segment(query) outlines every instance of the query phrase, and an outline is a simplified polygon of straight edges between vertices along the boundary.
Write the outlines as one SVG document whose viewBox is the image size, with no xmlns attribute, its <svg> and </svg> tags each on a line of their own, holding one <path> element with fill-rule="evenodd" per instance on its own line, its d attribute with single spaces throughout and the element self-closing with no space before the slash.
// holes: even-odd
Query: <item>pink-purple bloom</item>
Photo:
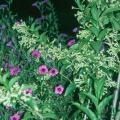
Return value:
<svg viewBox="0 0 120 120">
<path fill-rule="evenodd" d="M 11 76 L 15 76 L 19 74 L 21 70 L 20 69 L 19 67 L 12 67 L 8 70 L 10 70 L 10 74 Z"/>
<path fill-rule="evenodd" d="M 10 115 L 10 120 L 20 120 L 20 115 L 16 113 L 17 114 L 15 114 L 11 116 Z"/>
<path fill-rule="evenodd" d="M 64 87 L 61 85 L 59 85 L 55 87 L 55 93 L 58 94 L 62 94 L 64 90 Z"/>
<path fill-rule="evenodd" d="M 39 2 L 34 2 L 32 5 L 32 7 L 37 7 L 38 3 Z"/>
<path fill-rule="evenodd" d="M 21 22 L 17 21 L 18 22 L 15 22 L 16 27 L 17 26 L 21 25 Z"/>
<path fill-rule="evenodd" d="M 52 76 L 54 76 L 58 74 L 59 73 L 57 69 L 53 68 L 49 70 L 48 74 Z"/>
<path fill-rule="evenodd" d="M 41 54 L 39 51 L 35 50 L 32 51 L 32 56 L 36 58 L 40 58 Z"/>
<path fill-rule="evenodd" d="M 70 39 L 72 40 L 69 40 L 67 44 L 69 47 L 73 45 L 74 43 L 75 45 L 76 40 L 74 39 Z"/>
<path fill-rule="evenodd" d="M 32 89 L 28 88 L 30 89 L 25 89 L 23 92 L 23 94 L 28 95 L 28 94 L 31 95 L 32 93 Z"/>
<path fill-rule="evenodd" d="M 47 73 L 48 73 L 48 67 L 47 69 L 46 65 L 41 65 L 38 69 L 38 73 L 41 75 L 43 75 Z"/>
<path fill-rule="evenodd" d="M 12 47 L 13 46 L 11 41 L 10 41 L 5 45 L 8 47 Z"/>
</svg>

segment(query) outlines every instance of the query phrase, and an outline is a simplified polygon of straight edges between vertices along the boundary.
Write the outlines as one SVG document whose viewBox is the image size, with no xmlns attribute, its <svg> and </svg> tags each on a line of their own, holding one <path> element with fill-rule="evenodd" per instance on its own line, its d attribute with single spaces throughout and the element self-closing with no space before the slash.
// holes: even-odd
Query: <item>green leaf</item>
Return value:
<svg viewBox="0 0 120 120">
<path fill-rule="evenodd" d="M 84 91 L 84 94 L 88 97 L 89 97 L 96 107 L 97 109 L 98 105 L 98 100 L 95 96 L 90 93 L 85 93 Z"/>
<path fill-rule="evenodd" d="M 101 31 L 98 36 L 98 40 L 101 41 L 102 41 L 107 33 L 107 29 L 105 29 Z"/>
<path fill-rule="evenodd" d="M 91 9 L 91 13 L 94 20 L 98 21 L 99 15 L 98 9 L 97 9 L 96 5 L 93 5 Z"/>
<path fill-rule="evenodd" d="M 101 16 L 101 17 L 107 15 L 105 14 L 111 13 L 117 11 L 119 11 L 120 9 L 120 7 L 112 7 L 114 8 L 109 8 L 104 11 Z"/>
<path fill-rule="evenodd" d="M 15 83 L 16 82 L 17 82 L 19 78 L 20 77 L 16 77 L 12 78 L 9 82 L 9 90 Z"/>
<path fill-rule="evenodd" d="M 112 17 L 110 20 L 114 29 L 116 30 L 120 30 L 120 25 L 115 18 Z"/>
<path fill-rule="evenodd" d="M 65 96 L 66 96 L 70 94 L 75 90 L 76 86 L 74 83 L 70 83 L 65 92 Z"/>
<path fill-rule="evenodd" d="M 4 74 L 0 81 L 2 85 L 3 84 L 8 91 L 9 89 L 8 79 L 7 78 L 9 77 L 9 73 L 5 73 L 7 74 Z"/>
<path fill-rule="evenodd" d="M 75 44 L 70 47 L 70 51 L 76 50 L 79 49 L 79 44 Z"/>
<path fill-rule="evenodd" d="M 3 75 L 1 83 L 2 81 L 2 83 L 6 82 L 8 77 L 9 77 L 9 73 L 7 73 Z"/>
<path fill-rule="evenodd" d="M 103 26 L 109 23 L 110 21 L 108 17 L 107 16 L 103 16 L 102 18 L 101 16 L 100 22 L 101 20 L 101 24 L 103 24 Z"/>
<path fill-rule="evenodd" d="M 96 36 L 98 36 L 99 32 L 99 31 L 100 30 L 95 27 L 90 27 L 89 30 Z"/>
<path fill-rule="evenodd" d="M 92 46 L 96 53 L 99 53 L 102 42 L 100 41 L 93 41 L 95 42 L 91 42 L 91 46 Z"/>
<path fill-rule="evenodd" d="M 91 22 L 95 28 L 96 27 L 98 26 L 98 21 L 97 21 L 93 19 L 91 19 Z"/>
<path fill-rule="evenodd" d="M 78 6 L 81 11 L 82 9 L 82 3 L 81 5 L 80 0 L 75 0 L 75 1 Z"/>
<path fill-rule="evenodd" d="M 73 103 L 73 105 L 74 105 L 80 110 L 86 114 L 91 120 L 97 120 L 97 118 L 93 111 L 88 108 L 84 107 L 85 106 L 78 104 L 80 103 Z"/>
<path fill-rule="evenodd" d="M 86 96 L 87 95 L 83 94 L 83 92 L 80 92 L 79 95 L 79 99 L 80 103 L 84 103 Z"/>
<path fill-rule="evenodd" d="M 33 110 L 38 111 L 37 101 L 36 103 L 35 99 L 31 98 L 28 102 L 27 100 L 27 103 Z"/>
<path fill-rule="evenodd" d="M 96 97 L 99 99 L 101 99 L 102 94 L 103 96 L 104 88 L 105 80 L 103 79 L 98 79 L 100 80 L 96 79 L 94 83 L 95 93 Z"/>
<path fill-rule="evenodd" d="M 26 112 L 24 115 L 23 119 L 21 120 L 27 120 L 33 118 L 34 118 L 31 114 L 30 112 Z"/>
<path fill-rule="evenodd" d="M 57 119 L 57 118 L 56 114 L 52 113 L 46 113 L 42 114 L 42 115 L 45 120 L 46 118 Z"/>
<path fill-rule="evenodd" d="M 109 103 L 113 96 L 111 95 L 107 97 L 102 100 L 99 105 L 98 108 L 99 113 L 101 113 Z"/>
</svg>

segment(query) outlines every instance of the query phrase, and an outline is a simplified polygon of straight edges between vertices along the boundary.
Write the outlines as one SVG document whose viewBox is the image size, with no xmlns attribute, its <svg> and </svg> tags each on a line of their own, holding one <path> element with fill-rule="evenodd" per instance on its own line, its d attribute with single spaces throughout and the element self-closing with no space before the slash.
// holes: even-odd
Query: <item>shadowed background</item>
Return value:
<svg viewBox="0 0 120 120">
<path fill-rule="evenodd" d="M 72 29 L 77 26 L 77 21 L 75 17 L 74 16 L 74 11 L 71 9 L 74 4 L 75 4 L 74 1 L 75 0 L 51 0 L 51 1 L 53 4 L 55 8 L 56 14 L 58 18 L 58 22 L 60 31 L 63 32 L 71 34 L 72 33 Z M 36 18 L 40 16 L 38 11 L 37 10 L 37 9 L 32 7 L 32 3 L 33 3 L 37 0 L 13 0 L 12 9 L 13 13 L 17 13 L 19 15 L 20 19 L 27 19 L 29 16 L 36 17 Z M 0 0 L 0 4 L 2 4 L 4 0 Z"/>
</svg>

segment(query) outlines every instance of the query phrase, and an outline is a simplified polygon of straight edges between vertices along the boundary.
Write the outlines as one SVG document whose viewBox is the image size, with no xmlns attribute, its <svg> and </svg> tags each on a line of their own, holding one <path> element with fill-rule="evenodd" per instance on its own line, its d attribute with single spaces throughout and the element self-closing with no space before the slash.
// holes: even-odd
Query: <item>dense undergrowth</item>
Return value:
<svg viewBox="0 0 120 120">
<path fill-rule="evenodd" d="M 120 4 L 119 0 L 75 0 L 76 6 L 71 6 L 73 11 L 75 12 L 75 16 L 78 21 L 79 26 L 73 29 L 73 34 L 70 36 L 59 32 L 58 21 L 53 4 L 49 0 L 37 1 L 31 5 L 40 12 L 40 17 L 36 19 L 30 16 L 27 21 L 20 20 L 18 14 L 14 15 L 11 10 L 12 0 L 6 0 L 6 4 L 0 5 L 0 120 L 53 120 L 51 119 L 60 120 L 120 120 L 120 102 L 119 98 L 120 76 Z"/>
</svg>

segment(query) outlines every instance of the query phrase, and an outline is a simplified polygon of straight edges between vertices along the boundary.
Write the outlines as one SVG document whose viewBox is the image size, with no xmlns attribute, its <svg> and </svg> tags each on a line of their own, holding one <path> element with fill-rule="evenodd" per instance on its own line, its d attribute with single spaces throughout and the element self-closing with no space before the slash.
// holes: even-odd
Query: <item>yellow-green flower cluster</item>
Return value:
<svg viewBox="0 0 120 120">
<path fill-rule="evenodd" d="M 25 102 L 29 101 L 31 97 L 34 98 L 32 95 L 27 94 L 23 94 L 24 89 L 25 91 L 26 86 L 23 84 L 24 85 L 20 86 L 17 81 L 12 87 L 10 90 L 6 90 L 4 86 L 0 87 L 0 97 L 1 95 L 0 100 L 0 104 L 3 104 L 5 106 L 10 106 L 11 107 L 17 103 L 20 103 L 21 100 Z"/>
<path fill-rule="evenodd" d="M 38 39 L 39 39 L 37 35 L 34 34 L 36 33 L 31 34 L 29 30 L 29 26 L 27 26 L 25 22 L 21 22 L 18 26 L 18 24 L 14 24 L 13 29 L 17 31 L 19 33 L 18 37 L 19 41 L 19 44 L 24 47 L 30 49 L 32 47 L 34 47 L 34 44 L 35 46 Z"/>
</svg>

